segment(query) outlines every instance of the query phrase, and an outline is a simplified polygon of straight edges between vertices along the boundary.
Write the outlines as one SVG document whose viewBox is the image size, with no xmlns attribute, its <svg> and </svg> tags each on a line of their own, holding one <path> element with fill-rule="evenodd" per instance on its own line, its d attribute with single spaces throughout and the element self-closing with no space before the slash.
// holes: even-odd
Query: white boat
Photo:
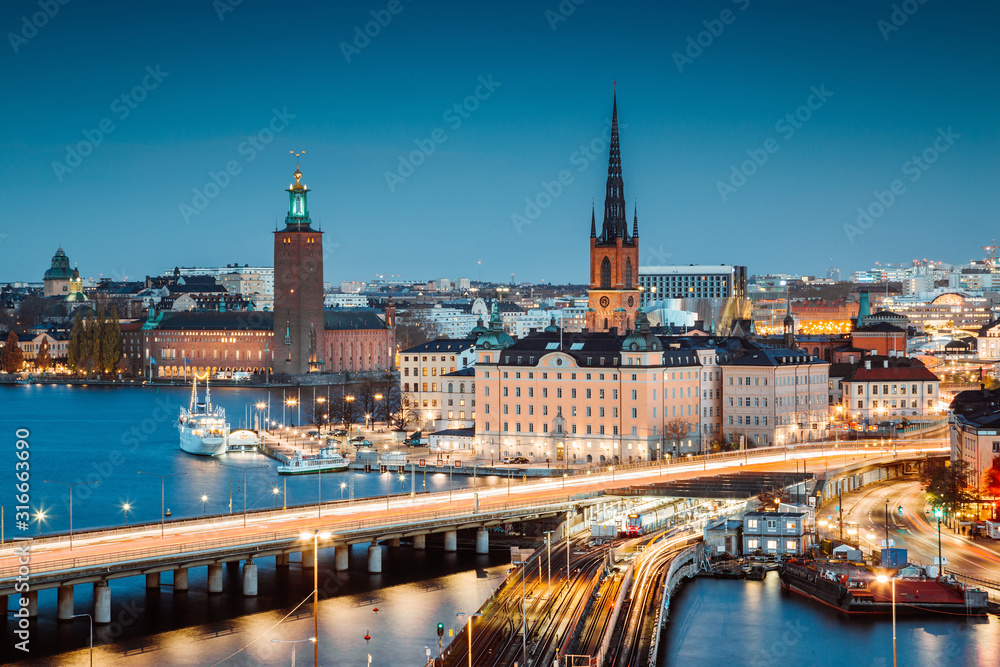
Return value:
<svg viewBox="0 0 1000 667">
<path fill-rule="evenodd" d="M 260 439 L 254 431 L 247 429 L 237 429 L 230 432 L 227 442 L 227 451 L 236 451 L 255 450 L 260 444 Z"/>
<path fill-rule="evenodd" d="M 301 451 L 297 450 L 292 458 L 286 463 L 277 467 L 278 474 L 289 475 L 328 472 L 335 472 L 347 470 L 349 466 L 349 461 L 341 455 L 337 447 L 325 447 L 320 449 L 319 455 L 304 457 Z"/>
<path fill-rule="evenodd" d="M 197 394 L 197 375 L 193 381 L 191 399 L 189 408 L 181 408 L 178 427 L 180 434 L 180 450 L 191 454 L 205 456 L 214 456 L 222 454 L 226 451 L 230 428 L 225 418 L 225 409 L 220 406 L 212 407 L 207 375 L 205 376 L 206 388 L 205 402 L 199 402 Z"/>
</svg>

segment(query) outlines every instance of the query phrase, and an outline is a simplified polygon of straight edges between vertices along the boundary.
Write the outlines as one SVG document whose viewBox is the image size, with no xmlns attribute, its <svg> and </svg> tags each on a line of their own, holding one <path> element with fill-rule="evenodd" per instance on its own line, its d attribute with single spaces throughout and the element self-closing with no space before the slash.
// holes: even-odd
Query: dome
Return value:
<svg viewBox="0 0 1000 667">
<path fill-rule="evenodd" d="M 544 332 L 551 333 L 555 333 L 559 332 L 559 328 L 556 324 L 554 315 L 551 316 L 550 324 L 544 328 Z"/>
<path fill-rule="evenodd" d="M 468 338 L 477 338 L 481 335 L 489 331 L 489 329 L 485 326 L 481 317 L 477 321 L 477 325 L 470 330 Z"/>
<path fill-rule="evenodd" d="M 67 280 L 71 278 L 70 262 L 65 252 L 60 246 L 52 258 L 51 263 L 51 268 L 45 271 L 44 276 L 44 280 Z"/>
<path fill-rule="evenodd" d="M 490 318 L 489 329 L 478 338 L 476 343 L 476 347 L 482 349 L 503 349 L 512 346 L 514 343 L 513 339 L 504 331 L 496 302 L 494 302 Z"/>
<path fill-rule="evenodd" d="M 649 321 L 644 311 L 640 307 L 636 314 L 636 329 L 623 340 L 622 345 L 622 351 L 659 351 L 661 347 L 659 340 L 654 334 L 650 333 Z"/>
</svg>

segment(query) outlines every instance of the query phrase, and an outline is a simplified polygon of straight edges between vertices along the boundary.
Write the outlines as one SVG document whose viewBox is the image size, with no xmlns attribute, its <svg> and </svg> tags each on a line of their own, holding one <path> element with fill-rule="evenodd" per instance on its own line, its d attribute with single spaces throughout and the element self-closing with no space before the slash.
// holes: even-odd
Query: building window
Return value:
<svg viewBox="0 0 1000 667">
<path fill-rule="evenodd" d="M 752 518 L 751 519 L 747 519 L 747 528 L 750 529 L 757 529 L 758 527 L 758 519 Z"/>
<path fill-rule="evenodd" d="M 778 544 L 777 540 L 768 539 L 766 543 L 766 549 L 769 550 L 777 550 L 777 544 Z"/>
<path fill-rule="evenodd" d="M 747 539 L 747 546 L 748 550 L 755 550 L 759 549 L 760 545 L 760 539 Z"/>
<path fill-rule="evenodd" d="M 794 551 L 797 550 L 797 544 L 796 540 L 786 540 L 786 550 L 790 551 Z"/>
</svg>

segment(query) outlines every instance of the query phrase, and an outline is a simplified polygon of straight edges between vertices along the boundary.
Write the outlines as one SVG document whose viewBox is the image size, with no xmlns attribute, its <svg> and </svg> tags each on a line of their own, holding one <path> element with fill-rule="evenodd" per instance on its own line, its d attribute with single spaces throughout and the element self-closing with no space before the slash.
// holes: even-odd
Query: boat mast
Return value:
<svg viewBox="0 0 1000 667">
<path fill-rule="evenodd" d="M 212 410 L 211 402 L 210 397 L 210 387 L 208 374 L 206 374 L 206 409 L 206 414 L 211 414 Z"/>
<path fill-rule="evenodd" d="M 194 414 L 195 413 L 197 404 L 197 378 L 196 373 L 193 373 L 193 377 L 192 392 L 190 402 L 189 413 Z"/>
</svg>

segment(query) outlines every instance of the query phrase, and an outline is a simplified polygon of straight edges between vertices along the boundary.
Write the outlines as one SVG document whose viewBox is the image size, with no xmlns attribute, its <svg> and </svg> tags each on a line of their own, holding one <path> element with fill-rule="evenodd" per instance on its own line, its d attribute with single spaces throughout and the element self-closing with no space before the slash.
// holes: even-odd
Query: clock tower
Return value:
<svg viewBox="0 0 1000 667">
<path fill-rule="evenodd" d="M 634 211 L 633 227 L 630 235 L 625 210 L 616 100 L 614 96 L 609 159 L 603 226 L 599 236 L 596 227 L 596 214 L 592 208 L 590 243 L 590 281 L 587 326 L 589 330 L 603 332 L 615 327 L 620 335 L 635 328 L 636 314 L 640 301 L 640 293 L 638 289 L 638 234 L 637 211 Z"/>
<path fill-rule="evenodd" d="M 324 308 L 322 232 L 312 229 L 307 204 L 308 189 L 301 181 L 302 174 L 297 163 L 294 183 L 288 187 L 289 201 L 284 230 L 274 231 L 274 321 L 273 370 L 278 374 L 301 375 L 323 371 Z"/>
</svg>

